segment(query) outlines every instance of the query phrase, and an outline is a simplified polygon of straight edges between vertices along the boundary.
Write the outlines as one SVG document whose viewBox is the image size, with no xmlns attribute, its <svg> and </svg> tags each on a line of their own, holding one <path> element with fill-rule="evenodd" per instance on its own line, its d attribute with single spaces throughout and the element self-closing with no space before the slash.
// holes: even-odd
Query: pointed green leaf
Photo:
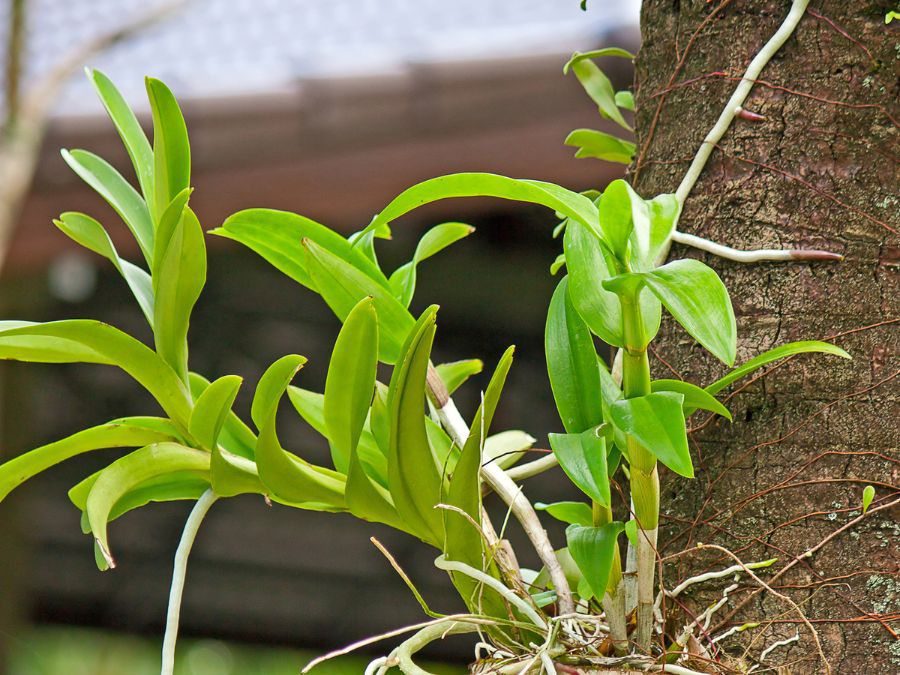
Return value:
<svg viewBox="0 0 900 675">
<path fill-rule="evenodd" d="M 622 522 L 614 522 L 598 527 L 587 527 L 579 525 L 570 525 L 566 531 L 568 550 L 581 572 L 595 597 L 602 598 L 606 592 L 607 584 L 614 560 L 618 535 L 625 529 Z"/>
<path fill-rule="evenodd" d="M 863 491 L 861 503 L 861 508 L 863 515 L 867 512 L 876 494 L 875 488 L 871 485 L 866 485 Z"/>
<path fill-rule="evenodd" d="M 337 472 L 313 465 L 284 450 L 277 436 L 276 423 L 278 404 L 289 383 L 305 361 L 304 356 L 288 355 L 273 363 L 261 377 L 251 407 L 251 416 L 259 430 L 255 456 L 259 477 L 274 497 L 299 505 L 307 504 L 324 505 L 337 510 L 344 509 L 345 477 Z"/>
<path fill-rule="evenodd" d="M 636 149 L 634 143 L 597 130 L 587 129 L 576 129 L 570 133 L 564 141 L 566 145 L 578 148 L 575 158 L 594 158 L 627 165 L 631 163 Z"/>
<path fill-rule="evenodd" d="M 230 497 L 242 494 L 267 494 L 267 489 L 260 479 L 256 464 L 252 461 L 215 445 L 211 451 L 210 474 L 210 481 L 215 494 L 221 497 Z"/>
<path fill-rule="evenodd" d="M 483 362 L 478 359 L 468 359 L 436 365 L 436 369 L 448 392 L 451 395 L 467 380 L 472 376 L 481 372 L 483 368 Z"/>
<path fill-rule="evenodd" d="M 650 387 L 652 392 L 668 391 L 680 393 L 684 398 L 683 405 L 685 416 L 697 409 L 701 409 L 713 412 L 731 421 L 732 416 L 726 407 L 705 390 L 685 381 L 669 379 L 653 380 Z"/>
<path fill-rule="evenodd" d="M 220 378 L 209 385 L 197 399 L 192 412 L 189 425 L 189 433 L 204 449 L 213 450 L 217 445 L 219 435 L 229 414 L 242 382 L 242 378 L 235 375 L 228 375 Z"/>
<path fill-rule="evenodd" d="M 613 252 L 621 262 L 631 258 L 640 258 L 642 252 L 646 251 L 649 245 L 647 238 L 649 230 L 649 213 L 647 205 L 624 180 L 618 179 L 611 182 L 604 191 L 599 202 L 599 218 L 601 231 Z M 631 239 L 632 244 L 629 257 L 628 245 Z"/>
<path fill-rule="evenodd" d="M 208 453 L 170 442 L 150 445 L 135 451 L 117 460 L 101 471 L 90 490 L 85 507 L 91 529 L 102 552 L 110 567 L 115 567 L 108 543 L 107 524 L 111 512 L 120 498 L 144 481 L 177 471 L 208 471 L 210 458 Z"/>
<path fill-rule="evenodd" d="M 633 93 L 627 90 L 617 91 L 615 95 L 615 102 L 618 107 L 633 112 L 635 109 L 635 105 Z"/>
<path fill-rule="evenodd" d="M 324 419 L 331 447 L 334 466 L 341 473 L 348 473 L 350 457 L 358 444 L 373 397 L 378 359 L 378 326 L 373 300 L 369 296 L 360 301 L 347 317 L 336 340 L 327 373 L 324 396 Z"/>
<path fill-rule="evenodd" d="M 231 453 L 247 459 L 253 459 L 256 442 L 256 436 L 251 430 L 232 410 L 228 410 L 225 415 L 224 420 L 216 440 L 217 444 Z M 199 374 L 191 372 L 189 376 L 190 387 L 193 398 L 198 401 L 202 396 L 211 383 Z"/>
<path fill-rule="evenodd" d="M 167 241 L 162 239 L 163 231 L 159 231 L 161 256 L 156 260 L 153 280 L 155 301 L 154 312 L 154 334 L 157 351 L 172 367 L 182 380 L 187 381 L 188 365 L 188 352 L 187 337 L 192 309 L 199 297 L 206 280 L 206 255 L 204 237 L 200 223 L 190 208 L 185 208 Z"/>
<path fill-rule="evenodd" d="M 566 75 L 571 67 L 580 61 L 609 56 L 625 58 L 631 60 L 636 59 L 635 55 L 622 48 L 612 47 L 608 47 L 584 52 L 575 52 L 569 60 L 564 66 L 563 71 Z"/>
<path fill-rule="evenodd" d="M 378 319 L 379 359 L 386 363 L 395 363 L 400 355 L 400 348 L 415 322 L 408 310 L 395 299 L 389 290 L 344 260 L 310 240 L 304 240 L 303 244 L 306 250 L 306 264 L 318 291 L 335 314 L 343 321 L 360 300 L 368 296 L 372 297 Z"/>
<path fill-rule="evenodd" d="M 306 267 L 306 256 L 301 242 L 305 239 L 310 240 L 363 272 L 382 286 L 387 287 L 388 281 L 380 270 L 362 251 L 360 247 L 355 247 L 346 239 L 324 226 L 300 215 L 288 212 L 266 209 L 249 209 L 234 214 L 227 219 L 220 228 L 214 229 L 210 233 L 235 240 L 250 248 L 288 276 L 307 288 L 317 292 L 317 288 Z"/>
<path fill-rule="evenodd" d="M 598 66 L 586 58 L 579 58 L 577 54 L 570 62 L 570 68 L 575 74 L 585 91 L 597 106 L 601 115 L 613 121 L 623 128 L 632 131 L 631 127 L 625 120 L 615 101 L 615 91 L 610 80 Z"/>
<path fill-rule="evenodd" d="M 430 229 L 422 238 L 417 246 L 413 259 L 400 267 L 391 275 L 389 281 L 393 294 L 404 306 L 408 307 L 414 294 L 416 283 L 417 265 L 450 245 L 474 232 L 474 228 L 465 224 L 453 222 L 438 225 Z"/>
<path fill-rule="evenodd" d="M 807 353 L 825 353 L 848 359 L 852 358 L 846 351 L 832 344 L 818 341 L 798 341 L 779 346 L 769 350 L 751 359 L 733 370 L 723 377 L 704 388 L 709 394 L 714 395 L 734 382 L 775 361 L 798 354 Z"/>
<path fill-rule="evenodd" d="M 86 73 L 101 100 L 127 151 L 134 167 L 142 193 L 149 198 L 153 195 L 153 153 L 149 142 L 135 115 L 111 80 L 103 73 L 95 69 L 86 68 Z"/>
<path fill-rule="evenodd" d="M 648 271 L 655 268 L 659 264 L 661 255 L 668 244 L 677 224 L 681 209 L 681 205 L 674 194 L 661 194 L 646 202 L 649 212 L 649 231 L 646 237 L 648 244 L 643 254 L 643 259 L 635 261 L 633 268 L 637 271 Z M 643 224 L 636 221 L 636 227 Z"/>
<path fill-rule="evenodd" d="M 172 200 L 183 190 L 190 187 L 191 163 L 191 156 L 187 130 L 183 116 L 174 96 L 165 84 L 155 78 L 146 78 L 145 82 L 153 120 L 154 191 L 153 196 L 153 212 L 157 221 Z"/>
<path fill-rule="evenodd" d="M 668 391 L 662 391 L 639 397 L 620 400 L 610 406 L 610 417 L 615 426 L 625 434 L 632 436 L 661 462 L 680 475 L 690 478 L 694 475 L 687 439 L 683 408 L 684 396 L 679 393 Z"/>
<path fill-rule="evenodd" d="M 441 501 L 442 480 L 429 445 L 424 421 L 425 407 L 425 382 L 431 348 L 434 339 L 436 306 L 432 306 L 423 313 L 412 330 L 401 352 L 402 356 L 394 370 L 391 380 L 388 401 L 391 422 L 388 464 L 390 493 L 399 514 L 424 541 L 440 548 L 444 538 L 442 514 L 433 507 Z"/>
<path fill-rule="evenodd" d="M 611 499 L 607 460 L 607 451 L 605 438 L 597 434 L 594 428 L 579 434 L 549 434 L 550 445 L 563 470 L 576 486 L 595 501 L 607 507 L 611 505 Z"/>
<path fill-rule="evenodd" d="M 151 393 L 172 420 L 186 430 L 190 413 L 190 397 L 186 388 L 173 371 L 157 354 L 130 336 L 107 324 L 90 320 L 65 320 L 40 324 L 14 321 L 0 322 L 0 359 L 54 363 L 83 362 L 119 366 Z"/>
<path fill-rule="evenodd" d="M 363 430 L 360 436 L 357 450 L 360 460 L 364 466 L 366 473 L 383 487 L 387 487 L 387 452 L 389 431 L 385 430 L 383 449 L 376 440 L 374 435 L 367 426 Z M 288 389 L 289 399 L 296 410 L 305 421 L 324 438 L 328 439 L 328 432 L 325 424 L 324 411 L 324 395 L 295 387 L 291 385 Z M 373 400 L 373 407 L 377 403 Z M 390 421 L 386 421 L 388 428 Z"/>
<path fill-rule="evenodd" d="M 448 198 L 484 196 L 540 204 L 559 212 L 581 224 L 597 234 L 597 211 L 590 199 L 550 183 L 523 179 L 514 179 L 490 173 L 461 173 L 434 178 L 415 185 L 402 193 L 383 209 L 365 230 L 371 230 L 396 219 L 408 212 L 425 204 Z"/>
<path fill-rule="evenodd" d="M 151 264 L 154 245 L 154 227 L 147 205 L 141 196 L 118 172 L 113 166 L 95 154 L 82 150 L 62 151 L 62 155 L 67 164 L 115 210 L 133 234 L 147 262 Z"/>
<path fill-rule="evenodd" d="M 645 274 L 645 283 L 684 329 L 712 354 L 728 365 L 733 365 L 736 353 L 736 322 L 728 291 L 715 271 L 698 260 L 684 259 L 674 261 Z"/>
<path fill-rule="evenodd" d="M 592 526 L 593 519 L 591 506 L 583 502 L 565 501 L 547 504 L 539 502 L 535 503 L 535 509 L 544 511 L 554 518 L 564 523 L 586 526 Z"/>
<path fill-rule="evenodd" d="M 75 212 L 66 212 L 52 222 L 63 232 L 77 243 L 109 260 L 124 278 L 152 328 L 153 323 L 154 303 L 152 281 L 147 272 L 124 259 L 120 258 L 107 232 L 99 222 L 87 215 Z"/>
<path fill-rule="evenodd" d="M 32 477 L 61 462 L 83 453 L 101 449 L 121 447 L 139 447 L 158 442 L 179 440 L 179 434 L 173 425 L 167 420 L 161 418 L 141 417 L 131 417 L 119 419 L 78 432 L 66 438 L 34 449 L 0 464 L 0 502 L 4 499 L 11 491 Z"/>
<path fill-rule="evenodd" d="M 568 292 L 568 277 L 564 277 L 560 282 L 550 301 L 545 332 L 545 349 L 548 372 L 555 403 L 564 427 L 568 433 L 580 433 L 603 422 L 601 403 L 600 377 L 597 366 L 597 356 L 590 331 L 573 306 Z"/>
</svg>

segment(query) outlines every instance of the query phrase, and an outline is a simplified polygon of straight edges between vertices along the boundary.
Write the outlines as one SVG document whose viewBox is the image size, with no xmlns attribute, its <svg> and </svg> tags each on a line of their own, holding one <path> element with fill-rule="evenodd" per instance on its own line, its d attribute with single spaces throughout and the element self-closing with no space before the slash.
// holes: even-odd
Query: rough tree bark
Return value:
<svg viewBox="0 0 900 675">
<path fill-rule="evenodd" d="M 740 265 L 703 256 L 721 275 L 732 294 L 738 318 L 739 362 L 759 351 L 795 339 L 831 338 L 853 354 L 853 362 L 803 355 L 764 377 L 729 401 L 736 422 L 692 420 L 699 477 L 691 483 L 668 473 L 663 479 L 665 554 L 705 541 L 730 547 L 746 561 L 780 557 L 764 576 L 799 603 L 818 630 L 833 673 L 883 673 L 900 671 L 900 643 L 897 639 L 900 592 L 897 507 L 887 506 L 900 495 L 900 286 L 898 282 L 900 210 L 900 126 L 900 25 L 884 25 L 884 15 L 897 4 L 887 1 L 813 0 L 796 33 L 763 72 L 745 107 L 766 117 L 761 122 L 738 118 L 715 152 L 685 207 L 679 229 L 740 248 L 824 248 L 846 255 L 842 263 Z M 642 46 L 637 63 L 637 128 L 639 157 L 631 172 L 639 193 L 646 196 L 673 191 L 750 59 L 782 22 L 790 3 L 785 0 L 643 0 Z M 741 609 L 717 614 L 718 630 L 747 621 L 762 621 L 761 627 L 719 644 L 738 649 L 755 639 L 751 654 L 799 632 L 801 640 L 768 655 L 768 665 L 788 664 L 791 673 L 825 673 L 806 628 L 786 603 L 754 593 L 748 584 L 732 596 Z M 654 371 L 659 378 L 670 368 L 706 380 L 723 371 L 669 323 L 664 327 Z M 667 582 L 708 567 L 732 564 L 708 552 L 697 552 L 667 572 Z M 860 515 L 861 493 L 869 483 L 878 491 L 869 515 L 832 538 L 807 559 L 796 558 Z M 713 596 L 694 594 L 686 603 L 694 612 Z M 697 256 L 698 252 L 675 246 L 675 256 Z"/>
</svg>

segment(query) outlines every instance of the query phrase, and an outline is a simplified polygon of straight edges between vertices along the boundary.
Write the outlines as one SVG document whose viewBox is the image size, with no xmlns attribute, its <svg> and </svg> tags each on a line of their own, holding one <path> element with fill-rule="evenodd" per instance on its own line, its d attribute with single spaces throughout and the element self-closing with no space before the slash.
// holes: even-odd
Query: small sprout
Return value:
<svg viewBox="0 0 900 675">
<path fill-rule="evenodd" d="M 873 500 L 875 496 L 875 490 L 872 485 L 868 485 L 863 489 L 862 500 L 862 511 L 864 515 L 866 513 Z"/>
</svg>

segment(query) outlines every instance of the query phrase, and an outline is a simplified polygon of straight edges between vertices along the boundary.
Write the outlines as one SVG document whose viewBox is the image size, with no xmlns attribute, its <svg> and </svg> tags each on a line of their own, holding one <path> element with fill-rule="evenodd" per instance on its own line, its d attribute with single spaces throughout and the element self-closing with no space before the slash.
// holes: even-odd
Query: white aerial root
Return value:
<svg viewBox="0 0 900 675">
<path fill-rule="evenodd" d="M 704 573 L 687 579 L 671 590 L 665 590 L 665 596 L 669 598 L 675 598 L 692 585 L 715 579 L 723 578 L 743 572 L 745 568 L 752 570 L 760 569 L 769 567 L 778 561 L 777 557 L 764 561 L 747 563 L 743 565 L 734 565 L 725 569 L 721 570 Z M 662 592 L 657 596 L 656 603 L 657 608 L 660 604 L 662 599 Z"/>
<path fill-rule="evenodd" d="M 174 561 L 167 616 L 162 652 L 161 675 L 173 675 L 175 663 L 175 652 L 180 615 L 181 604 L 187 569 L 188 558 L 201 523 L 217 497 L 211 488 L 203 493 L 194 506 L 185 524 L 181 539 L 177 548 Z"/>
<path fill-rule="evenodd" d="M 704 169 L 713 150 L 722 138 L 739 112 L 763 69 L 793 33 L 806 10 L 809 0 L 793 0 L 791 8 L 783 23 L 752 60 L 716 122 L 705 138 L 675 193 L 679 204 L 683 205 Z M 786 250 L 764 249 L 744 251 L 719 244 L 700 237 L 675 230 L 671 236 L 671 241 L 691 246 L 723 258 L 742 263 L 751 263 L 763 261 L 828 260 L 841 260 L 843 256 L 828 251 L 810 250 Z M 662 264 L 670 249 L 668 244 L 661 252 L 656 264 Z"/>
<path fill-rule="evenodd" d="M 526 463 L 511 467 L 505 470 L 508 477 L 515 481 L 520 481 L 537 475 L 555 467 L 558 465 L 558 460 L 555 455 L 551 453 L 539 459 Z"/>
</svg>

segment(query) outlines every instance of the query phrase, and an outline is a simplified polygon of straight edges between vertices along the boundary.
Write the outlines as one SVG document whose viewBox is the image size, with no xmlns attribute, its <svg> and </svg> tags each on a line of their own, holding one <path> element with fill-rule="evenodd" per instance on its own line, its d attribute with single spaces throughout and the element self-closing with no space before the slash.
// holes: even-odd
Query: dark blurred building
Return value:
<svg viewBox="0 0 900 675">
<path fill-rule="evenodd" d="M 395 194 L 413 182 L 444 173 L 477 170 L 554 181 L 576 189 L 601 186 L 619 173 L 612 165 L 574 159 L 562 141 L 573 127 L 603 127 L 596 110 L 562 65 L 572 52 L 609 44 L 637 47 L 637 1 L 593 3 L 582 13 L 576 0 L 346 0 L 283 2 L 272 0 L 195 0 L 169 19 L 116 46 L 90 64 L 108 73 L 144 119 L 143 74 L 165 79 L 183 104 L 194 149 L 193 208 L 210 229 L 236 210 L 260 205 L 296 211 L 348 233 L 361 227 Z M 367 538 L 376 533 L 413 577 L 433 606 L 450 611 L 459 606 L 444 577 L 430 566 L 435 552 L 407 537 L 345 517 L 266 507 L 260 499 L 247 496 L 217 503 L 204 525 L 191 560 L 182 621 L 183 632 L 324 647 L 421 619 L 420 609 Z M 546 305 L 555 283 L 548 270 L 560 247 L 551 237 L 553 213 L 503 202 L 458 200 L 420 211 L 397 223 L 394 240 L 379 245 L 386 268 L 405 262 L 424 229 L 446 217 L 471 222 L 480 231 L 422 266 L 414 311 L 434 302 L 442 304 L 436 353 L 441 360 L 479 356 L 491 367 L 507 344 L 520 348 L 494 430 L 524 427 L 546 446 L 546 433 L 558 427 L 544 369 L 542 332 Z M 110 532 L 120 564 L 115 572 L 100 574 L 65 490 L 116 453 L 105 452 L 71 461 L 30 483 L 0 508 L 16 514 L 27 548 L 27 611 L 34 621 L 79 623 L 158 633 L 163 623 L 171 560 L 189 504 L 154 505 L 115 522 Z M 49 221 L 63 210 L 82 210 L 102 220 L 127 254 L 125 226 L 59 159 L 59 147 L 91 149 L 130 174 L 127 158 L 87 81 L 76 76 L 59 101 L 9 256 L 0 293 L 4 317 L 43 320 L 70 317 L 101 318 L 146 339 L 142 316 L 122 283 L 104 262 L 76 249 Z M 321 301 L 248 252 L 210 237 L 209 281 L 191 323 L 191 368 L 207 375 L 243 374 L 248 392 L 266 364 L 290 351 L 311 357 L 298 382 L 319 391 L 338 323 Z M 133 383 L 108 367 L 8 364 L 6 370 L 6 456 L 118 416 L 155 413 L 155 406 Z M 35 79 L 76 42 L 111 27 L 145 5 L 139 0 L 36 0 L 28 3 L 28 74 Z M 324 460 L 325 445 L 287 410 L 282 415 L 284 445 L 301 455 Z M 532 498 L 564 498 L 564 482 L 549 480 L 526 488 Z M 630 64 L 620 60 L 605 65 L 623 87 L 631 81 Z M 460 399 L 465 414 L 475 406 L 480 379 Z M 250 401 L 243 395 L 237 407 L 246 414 Z"/>
</svg>

